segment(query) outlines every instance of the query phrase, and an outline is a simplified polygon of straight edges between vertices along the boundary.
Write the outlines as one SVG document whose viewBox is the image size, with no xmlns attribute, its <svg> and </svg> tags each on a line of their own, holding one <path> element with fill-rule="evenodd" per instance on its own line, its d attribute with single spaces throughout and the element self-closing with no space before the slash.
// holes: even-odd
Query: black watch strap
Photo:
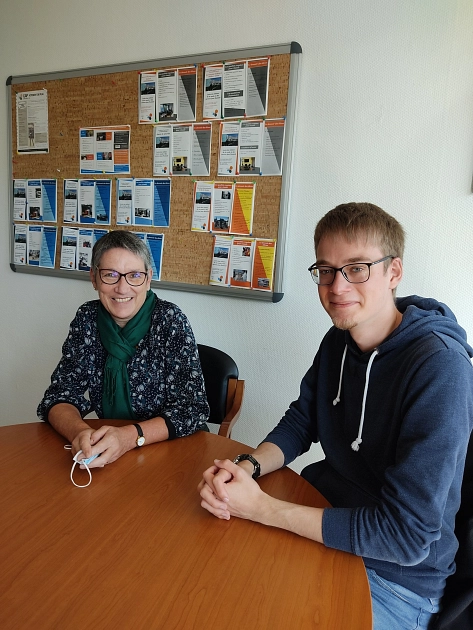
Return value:
<svg viewBox="0 0 473 630">
<path fill-rule="evenodd" d="M 138 437 L 136 441 L 136 446 L 138 447 L 142 446 L 145 442 L 144 434 L 143 433 L 142 428 L 139 423 L 134 423 L 134 425 L 132 425 L 136 428 L 138 435 Z"/>
<path fill-rule="evenodd" d="M 233 463 L 237 464 L 240 462 L 245 460 L 249 461 L 253 464 L 254 470 L 252 476 L 253 479 L 257 479 L 261 473 L 261 468 L 259 463 L 252 455 L 248 454 L 239 454 L 233 461 Z"/>
</svg>

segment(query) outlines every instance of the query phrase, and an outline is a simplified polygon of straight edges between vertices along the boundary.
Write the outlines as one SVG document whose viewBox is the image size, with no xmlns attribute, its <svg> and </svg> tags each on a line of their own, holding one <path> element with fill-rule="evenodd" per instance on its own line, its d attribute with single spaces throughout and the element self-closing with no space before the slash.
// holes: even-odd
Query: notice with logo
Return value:
<svg viewBox="0 0 473 630">
<path fill-rule="evenodd" d="M 13 260 L 14 264 L 27 265 L 27 241 L 28 225 L 20 225 L 14 224 L 14 245 Z"/>
<path fill-rule="evenodd" d="M 233 234 L 248 235 L 252 233 L 255 193 L 255 184 L 248 182 L 237 182 L 234 187 L 233 204 L 229 232 Z"/>
<path fill-rule="evenodd" d="M 245 116 L 246 110 L 246 92 L 247 88 L 246 71 L 246 61 L 241 61 L 224 64 L 223 79 L 223 106 L 224 118 L 241 118 Z"/>
<path fill-rule="evenodd" d="M 164 242 L 164 234 L 148 233 L 146 235 L 145 242 L 150 252 L 151 256 L 153 274 L 152 279 L 155 280 L 160 281 L 161 279 L 162 259 Z"/>
<path fill-rule="evenodd" d="M 133 205 L 134 189 L 134 180 L 131 178 L 119 178 L 117 181 L 117 210 L 116 221 L 117 225 L 132 225 L 132 216 L 134 204 Z"/>
<path fill-rule="evenodd" d="M 213 252 L 210 276 L 209 284 L 213 285 L 228 286 L 229 283 L 228 278 L 229 263 L 232 244 L 232 237 L 216 235 L 214 238 Z"/>
<path fill-rule="evenodd" d="M 204 71 L 203 113 L 203 118 L 217 120 L 222 118 L 222 94 L 223 72 L 223 64 L 216 65 L 205 66 Z"/>
<path fill-rule="evenodd" d="M 232 244 L 229 269 L 229 276 L 230 286 L 245 288 L 251 288 L 252 278 L 253 255 L 254 239 L 248 239 L 246 240 L 234 238 Z"/>
<path fill-rule="evenodd" d="M 251 288 L 256 290 L 265 291 L 273 291 L 273 279 L 276 245 L 276 241 L 272 239 L 255 239 L 253 258 L 253 264 Z"/>
<path fill-rule="evenodd" d="M 213 188 L 214 184 L 212 182 L 202 181 L 194 182 L 194 198 L 191 231 L 208 232 L 210 228 L 210 220 L 212 205 Z"/>
<path fill-rule="evenodd" d="M 158 176 L 169 176 L 171 163 L 171 149 L 172 125 L 160 125 L 154 127 L 154 144 L 153 167 L 153 175 Z"/>
<path fill-rule="evenodd" d="M 64 182 L 64 198 L 63 219 L 65 223 L 78 223 L 78 194 L 79 184 L 77 179 L 66 179 Z"/>
<path fill-rule="evenodd" d="M 211 122 L 207 123 L 194 123 L 193 127 L 192 150 L 192 158 L 191 171 L 193 176 L 209 176 L 210 172 L 211 141 L 212 129 Z"/>
<path fill-rule="evenodd" d="M 197 67 L 195 66 L 180 68 L 177 70 L 178 84 L 178 113 L 177 120 L 181 122 L 186 121 L 196 121 L 196 106 L 197 84 Z"/>
<path fill-rule="evenodd" d="M 172 122 L 177 120 L 177 70 L 174 69 L 157 71 L 157 118 L 158 122 Z"/>
<path fill-rule="evenodd" d="M 264 122 L 263 140 L 261 164 L 261 176 L 282 175 L 285 130 L 285 119 L 269 119 Z"/>
<path fill-rule="evenodd" d="M 21 92 L 16 94 L 16 114 L 17 136 L 17 152 L 25 154 L 32 153 L 49 153 L 48 105 L 48 97 L 47 90 L 42 90 L 27 92 Z"/>
<path fill-rule="evenodd" d="M 76 267 L 76 256 L 79 228 L 69 228 L 63 227 L 62 233 L 60 265 L 61 269 L 65 269 L 74 270 Z"/>
<path fill-rule="evenodd" d="M 259 116 L 266 116 L 267 112 L 268 96 L 270 58 L 265 58 L 248 60 L 247 65 L 247 86 L 246 117 Z"/>
<path fill-rule="evenodd" d="M 121 126 L 114 126 L 81 128 L 79 132 L 80 174 L 130 174 L 130 137 L 131 129 L 130 124 Z"/>
<path fill-rule="evenodd" d="M 26 195 L 27 181 L 23 179 L 15 179 L 13 182 L 13 198 L 14 202 L 13 213 L 13 217 L 14 221 L 24 221 L 27 219 L 26 210 L 27 205 L 26 202 Z"/>
<path fill-rule="evenodd" d="M 172 125 L 172 146 L 171 169 L 171 173 L 174 175 L 191 175 L 192 142 L 193 138 L 192 125 L 188 124 L 189 125 Z"/>
<path fill-rule="evenodd" d="M 261 171 L 261 151 L 262 145 L 263 121 L 242 121 L 240 125 L 238 144 L 238 174 L 243 175 L 260 175 Z"/>
<path fill-rule="evenodd" d="M 237 121 L 233 123 L 226 122 L 220 123 L 219 144 L 218 175 L 225 176 L 237 174 L 237 161 L 240 125 Z"/>
<path fill-rule="evenodd" d="M 228 233 L 232 214 L 233 200 L 233 193 L 234 187 L 232 183 L 226 182 L 215 182 L 214 186 L 212 207 L 211 214 L 211 231 L 218 232 Z"/>
<path fill-rule="evenodd" d="M 156 72 L 139 72 L 139 123 L 146 124 L 146 123 L 151 124 L 155 122 L 156 118 Z"/>
</svg>

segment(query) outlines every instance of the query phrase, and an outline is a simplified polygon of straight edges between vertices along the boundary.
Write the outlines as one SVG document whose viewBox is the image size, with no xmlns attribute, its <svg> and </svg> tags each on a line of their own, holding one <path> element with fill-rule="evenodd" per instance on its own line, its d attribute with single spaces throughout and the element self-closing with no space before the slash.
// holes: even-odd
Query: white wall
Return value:
<svg viewBox="0 0 473 630">
<path fill-rule="evenodd" d="M 473 168 L 473 6 L 470 0 L 306 0 L 262 2 L 244 5 L 225 0 L 164 2 L 160 0 L 104 1 L 3 0 L 0 27 L 0 79 L 4 85 L 8 76 L 297 41 L 303 49 L 284 301 L 276 305 L 161 290 L 161 296 L 178 304 L 190 318 L 198 341 L 220 347 L 235 357 L 247 386 L 244 412 L 234 433 L 235 439 L 255 446 L 274 425 L 298 391 L 298 386 L 330 322 L 318 303 L 316 290 L 306 270 L 313 261 L 312 234 L 316 221 L 333 206 L 346 201 L 372 201 L 396 216 L 408 231 L 404 279 L 398 294 L 418 293 L 448 302 L 473 341 L 473 199 L 471 187 Z M 60 348 L 78 304 L 95 296 L 86 282 L 16 274 L 9 269 L 8 153 L 6 99 L 0 99 L 0 349 L 0 424 L 36 421 L 35 410 L 60 354 Z"/>
</svg>

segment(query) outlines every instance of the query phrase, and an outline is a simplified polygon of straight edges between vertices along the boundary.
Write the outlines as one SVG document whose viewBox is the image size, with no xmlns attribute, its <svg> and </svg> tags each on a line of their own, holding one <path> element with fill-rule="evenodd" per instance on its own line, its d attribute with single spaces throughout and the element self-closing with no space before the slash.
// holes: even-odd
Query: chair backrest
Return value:
<svg viewBox="0 0 473 630">
<path fill-rule="evenodd" d="M 459 542 L 459 547 L 455 558 L 456 566 L 456 572 L 448 578 L 444 595 L 442 599 L 442 606 L 441 611 L 434 626 L 435 630 L 473 630 L 473 433 L 469 441 L 462 485 L 461 505 L 456 517 L 455 528 L 455 534 Z"/>
<path fill-rule="evenodd" d="M 238 368 L 234 360 L 226 353 L 218 349 L 206 345 L 198 344 L 198 349 L 210 411 L 209 422 L 221 425 L 227 414 L 227 400 L 229 379 L 234 379 L 238 380 L 239 373 Z"/>
</svg>

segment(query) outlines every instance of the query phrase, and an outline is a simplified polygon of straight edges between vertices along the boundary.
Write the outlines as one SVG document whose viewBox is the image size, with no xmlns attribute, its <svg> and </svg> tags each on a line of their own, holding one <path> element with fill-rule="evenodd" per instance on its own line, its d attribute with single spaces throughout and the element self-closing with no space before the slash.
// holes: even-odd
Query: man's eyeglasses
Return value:
<svg viewBox="0 0 473 630">
<path fill-rule="evenodd" d="M 318 285 L 323 286 L 331 285 L 334 281 L 337 272 L 340 271 L 343 277 L 350 283 L 357 284 L 367 282 L 370 277 L 370 269 L 372 266 L 390 259 L 397 258 L 393 255 L 388 255 L 383 258 L 373 262 L 369 263 L 356 262 L 345 265 L 339 268 L 314 264 L 308 269 L 314 282 Z"/>
<path fill-rule="evenodd" d="M 109 285 L 117 284 L 120 281 L 121 277 L 124 277 L 127 283 L 131 286 L 139 286 L 143 285 L 146 279 L 148 274 L 147 272 L 133 271 L 125 273 L 120 273 L 114 270 L 110 269 L 99 269 L 99 275 L 102 282 Z"/>
</svg>

